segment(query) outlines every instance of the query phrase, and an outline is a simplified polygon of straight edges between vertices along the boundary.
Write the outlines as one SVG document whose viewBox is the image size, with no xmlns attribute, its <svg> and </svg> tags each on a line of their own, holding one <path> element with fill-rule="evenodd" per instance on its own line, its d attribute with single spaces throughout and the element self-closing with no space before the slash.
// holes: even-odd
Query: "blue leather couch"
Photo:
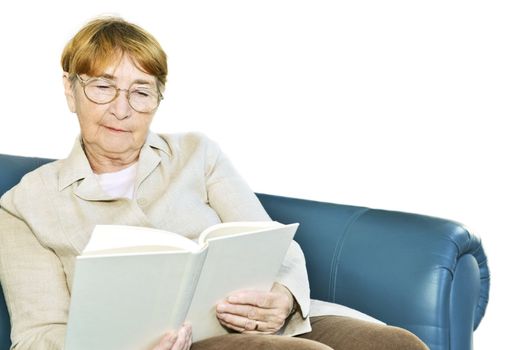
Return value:
<svg viewBox="0 0 527 350">
<path fill-rule="evenodd" d="M 489 274 L 486 257 L 479 239 L 457 223 L 444 219 L 414 214 L 319 202 L 261 194 L 257 195 L 272 218 L 284 223 L 301 222 L 296 238 L 305 253 L 313 298 L 344 304 L 373 316 L 389 324 L 406 328 L 421 338 L 433 350 L 472 350 L 472 337 L 485 312 L 489 293 Z M 0 155 L 0 195 L 16 184 L 25 173 L 49 161 L 45 159 Z M 0 349 L 9 349 L 10 322 L 2 294 L 0 294 Z"/>
</svg>

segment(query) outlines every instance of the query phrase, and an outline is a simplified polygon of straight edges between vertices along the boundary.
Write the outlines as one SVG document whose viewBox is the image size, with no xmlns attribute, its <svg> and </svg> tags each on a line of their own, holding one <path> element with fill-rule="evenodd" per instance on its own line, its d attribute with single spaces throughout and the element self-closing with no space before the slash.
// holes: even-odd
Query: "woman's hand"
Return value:
<svg viewBox="0 0 527 350">
<path fill-rule="evenodd" d="M 192 330 L 190 324 L 184 324 L 178 331 L 177 333 L 174 331 L 169 332 L 165 335 L 157 346 L 151 350 L 189 350 L 191 346 L 192 342 Z"/>
<path fill-rule="evenodd" d="M 294 305 L 294 299 L 290 291 L 283 285 L 275 283 L 270 292 L 252 291 L 241 291 L 230 295 L 222 302 L 217 305 L 217 317 L 221 324 L 229 328 L 242 333 L 252 333 L 273 334 L 280 330 L 293 309 Z"/>
</svg>

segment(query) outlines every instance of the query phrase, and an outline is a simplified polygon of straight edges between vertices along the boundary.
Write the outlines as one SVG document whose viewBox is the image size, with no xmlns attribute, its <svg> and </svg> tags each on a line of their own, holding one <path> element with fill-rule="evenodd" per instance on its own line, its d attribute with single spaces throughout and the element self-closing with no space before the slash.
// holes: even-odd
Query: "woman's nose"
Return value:
<svg viewBox="0 0 527 350">
<path fill-rule="evenodd" d="M 122 120 L 127 118 L 131 116 L 132 110 L 127 97 L 127 89 L 119 89 L 119 93 L 116 99 L 112 103 L 112 112 L 118 120 Z"/>
</svg>

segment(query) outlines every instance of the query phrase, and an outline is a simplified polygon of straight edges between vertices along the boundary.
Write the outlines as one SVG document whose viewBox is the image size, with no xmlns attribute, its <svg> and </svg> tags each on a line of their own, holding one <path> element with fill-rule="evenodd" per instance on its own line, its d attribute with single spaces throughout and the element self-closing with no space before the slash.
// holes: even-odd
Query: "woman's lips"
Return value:
<svg viewBox="0 0 527 350">
<path fill-rule="evenodd" d="M 123 129 L 111 127 L 109 126 L 103 126 L 107 129 L 113 132 L 126 132 L 128 131 Z"/>
</svg>

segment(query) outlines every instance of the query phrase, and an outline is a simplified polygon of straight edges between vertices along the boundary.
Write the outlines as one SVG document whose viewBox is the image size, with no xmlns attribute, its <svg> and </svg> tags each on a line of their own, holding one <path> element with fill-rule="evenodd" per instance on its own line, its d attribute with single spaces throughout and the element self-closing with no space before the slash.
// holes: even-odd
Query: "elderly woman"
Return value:
<svg viewBox="0 0 527 350">
<path fill-rule="evenodd" d="M 141 28 L 118 18 L 99 18 L 84 26 L 64 48 L 62 59 L 64 89 L 69 109 L 78 116 L 80 135 L 67 158 L 46 165 L 26 175 L 19 184 L 0 199 L 0 276 L 11 318 L 13 349 L 63 349 L 75 260 L 87 243 L 95 224 L 122 224 L 154 227 L 181 233 L 193 239 L 207 226 L 226 221 L 269 220 L 268 216 L 249 187 L 240 177 L 215 143 L 200 134 L 159 135 L 149 132 L 149 126 L 162 99 L 167 75 L 166 55 L 156 40 Z M 161 329 L 157 349 L 267 349 L 425 349 L 424 344 L 412 334 L 400 329 L 345 317 L 323 316 L 324 308 L 317 314 L 310 313 L 309 287 L 303 255 L 298 245 L 292 243 L 272 290 L 267 292 L 245 291 L 234 293 L 217 307 L 217 319 L 232 333 L 191 344 L 191 325 L 186 325 L 165 335 Z"/>
</svg>

